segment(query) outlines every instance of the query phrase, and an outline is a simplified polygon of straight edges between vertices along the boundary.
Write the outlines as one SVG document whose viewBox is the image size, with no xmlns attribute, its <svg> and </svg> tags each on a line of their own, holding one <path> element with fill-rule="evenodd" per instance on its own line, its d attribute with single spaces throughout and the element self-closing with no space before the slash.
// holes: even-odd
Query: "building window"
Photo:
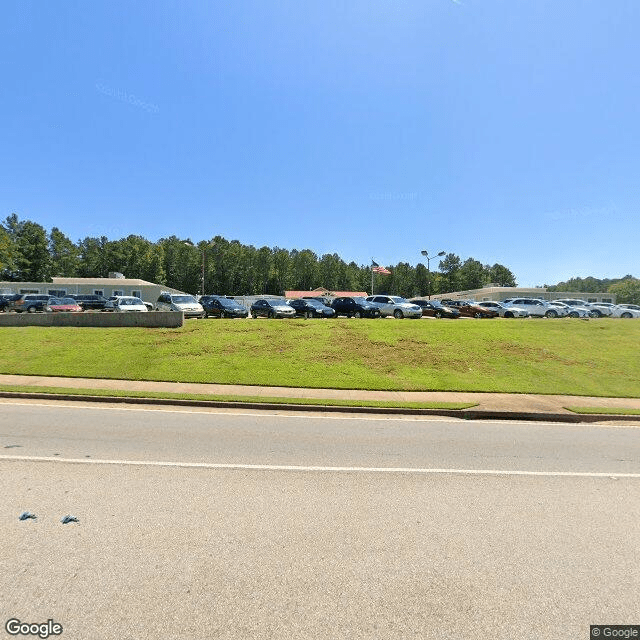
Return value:
<svg viewBox="0 0 640 640">
<path fill-rule="evenodd" d="M 113 290 L 113 295 L 116 296 L 124 296 L 124 291 L 122 290 Z"/>
<path fill-rule="evenodd" d="M 24 289 L 22 288 L 18 290 L 20 294 L 39 294 L 41 290 L 37 289 Z"/>
<path fill-rule="evenodd" d="M 64 290 L 49 289 L 48 291 L 48 295 L 55 297 L 65 297 L 68 291 Z"/>
<path fill-rule="evenodd" d="M 594 303 L 598 301 L 597 298 L 588 298 L 587 302 L 592 303 Z"/>
<path fill-rule="evenodd" d="M 613 302 L 611 298 L 602 298 L 602 302 L 612 303 Z"/>
<path fill-rule="evenodd" d="M 104 297 L 104 290 L 94 290 L 93 294 L 95 295 Z"/>
<path fill-rule="evenodd" d="M 141 291 L 134 290 L 133 292 L 132 290 L 132 296 L 142 299 Z"/>
</svg>

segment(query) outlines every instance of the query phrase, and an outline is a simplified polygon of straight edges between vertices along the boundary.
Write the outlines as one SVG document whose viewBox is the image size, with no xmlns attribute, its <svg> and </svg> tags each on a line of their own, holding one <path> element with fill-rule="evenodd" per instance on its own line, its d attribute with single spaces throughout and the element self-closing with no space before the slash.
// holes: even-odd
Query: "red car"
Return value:
<svg viewBox="0 0 640 640">
<path fill-rule="evenodd" d="M 81 306 L 72 298 L 53 298 L 53 297 L 48 300 L 44 310 L 47 312 L 82 312 L 83 310 Z"/>
<path fill-rule="evenodd" d="M 467 300 L 453 300 L 443 299 L 441 302 L 447 306 L 454 308 L 459 311 L 461 316 L 465 317 L 484 318 L 491 318 L 496 317 L 500 314 L 492 310 L 478 305 L 473 301 Z"/>
</svg>

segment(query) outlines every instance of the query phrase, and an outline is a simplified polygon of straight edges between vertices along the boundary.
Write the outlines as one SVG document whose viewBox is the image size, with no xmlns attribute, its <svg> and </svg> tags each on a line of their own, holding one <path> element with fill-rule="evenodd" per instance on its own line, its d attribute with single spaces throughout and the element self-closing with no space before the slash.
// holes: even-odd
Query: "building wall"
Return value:
<svg viewBox="0 0 640 640">
<path fill-rule="evenodd" d="M 107 298 L 113 295 L 135 296 L 140 297 L 145 301 L 155 303 L 162 292 L 183 293 L 177 289 L 136 279 L 98 278 L 94 279 L 82 278 L 53 278 L 53 282 L 0 282 L 0 293 L 25 293 L 48 294 L 54 296 L 60 296 L 68 294 L 95 294 L 102 295 Z"/>
</svg>

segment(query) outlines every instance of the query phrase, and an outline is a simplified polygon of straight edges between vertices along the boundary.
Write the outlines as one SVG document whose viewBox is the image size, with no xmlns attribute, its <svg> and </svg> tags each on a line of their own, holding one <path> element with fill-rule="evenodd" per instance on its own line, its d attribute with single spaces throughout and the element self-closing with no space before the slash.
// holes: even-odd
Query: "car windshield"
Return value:
<svg viewBox="0 0 640 640">
<path fill-rule="evenodd" d="M 324 306 L 320 301 L 311 299 L 306 299 L 305 302 L 314 307 L 318 308 Z"/>
<path fill-rule="evenodd" d="M 223 306 L 229 308 L 236 308 L 240 305 L 234 301 L 226 298 L 217 298 L 218 302 Z"/>
<path fill-rule="evenodd" d="M 77 302 L 73 299 L 69 298 L 63 298 L 59 300 L 57 304 L 70 305 L 75 305 L 76 303 Z"/>
<path fill-rule="evenodd" d="M 351 298 L 357 303 L 362 304 L 371 304 L 363 297 L 361 297 L 357 296 L 359 297 L 355 297 Z"/>
<path fill-rule="evenodd" d="M 121 298 L 118 303 L 119 305 L 123 306 L 128 305 L 132 306 L 136 305 L 138 306 L 143 305 L 143 302 L 138 298 Z"/>
<path fill-rule="evenodd" d="M 391 300 L 397 304 L 400 304 L 409 303 L 408 300 L 402 297 L 398 296 L 390 296 Z"/>
<path fill-rule="evenodd" d="M 187 295 L 175 295 L 177 296 L 172 296 L 172 301 L 173 303 L 184 304 L 193 304 L 197 302 L 195 298 L 193 296 Z"/>
</svg>

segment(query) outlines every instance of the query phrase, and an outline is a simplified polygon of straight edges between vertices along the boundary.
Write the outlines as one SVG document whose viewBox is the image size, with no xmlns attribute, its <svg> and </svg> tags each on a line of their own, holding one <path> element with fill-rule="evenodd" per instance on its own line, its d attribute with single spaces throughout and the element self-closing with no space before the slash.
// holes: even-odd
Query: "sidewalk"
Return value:
<svg viewBox="0 0 640 640">
<path fill-rule="evenodd" d="M 417 392 L 320 389 L 164 382 L 12 375 L 0 374 L 0 385 L 32 386 L 35 393 L 38 387 L 57 387 L 71 389 L 93 389 L 143 392 L 147 391 L 173 393 L 230 396 L 251 396 L 287 399 L 291 398 L 388 401 L 409 402 L 453 402 L 476 403 L 465 413 L 487 417 L 518 417 L 548 419 L 569 419 L 583 421 L 603 420 L 603 415 L 578 415 L 566 410 L 566 406 L 585 407 L 640 409 L 640 398 L 613 398 L 555 395 L 513 394 L 458 392 Z M 447 415 L 456 415 L 462 412 L 433 409 L 429 413 Z M 616 416 L 618 420 L 640 422 L 640 416 Z M 415 413 L 410 410 L 394 409 L 395 413 Z M 371 408 L 358 408 L 370 412 L 380 410 Z M 351 410 L 347 407 L 339 407 L 342 411 Z M 187 401 L 196 405 L 199 401 Z M 307 405 L 307 409 L 318 409 Z"/>
</svg>

